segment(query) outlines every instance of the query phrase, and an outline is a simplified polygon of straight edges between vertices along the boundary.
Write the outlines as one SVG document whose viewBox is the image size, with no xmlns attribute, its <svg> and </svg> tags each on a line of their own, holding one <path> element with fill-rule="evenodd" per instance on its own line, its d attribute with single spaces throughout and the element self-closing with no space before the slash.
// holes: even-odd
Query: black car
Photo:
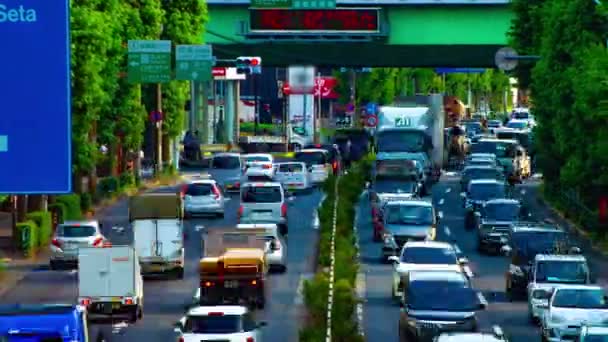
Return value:
<svg viewBox="0 0 608 342">
<path fill-rule="evenodd" d="M 502 252 L 511 258 L 511 262 L 508 270 L 506 274 L 506 295 L 511 300 L 521 297 L 525 297 L 531 274 L 533 262 L 537 254 L 562 254 L 579 253 L 578 248 L 573 248 L 568 238 L 567 232 L 555 224 L 546 223 L 524 222 L 520 222 L 511 226 L 508 239 L 508 245 L 502 246 Z"/>
<path fill-rule="evenodd" d="M 527 207 L 518 200 L 514 199 L 501 198 L 488 201 L 483 204 L 479 211 L 475 212 L 478 239 L 478 250 L 481 252 L 488 252 L 499 253 L 502 246 L 508 243 L 509 230 L 512 224 L 518 221 L 529 220 L 529 213 Z"/>
<path fill-rule="evenodd" d="M 332 167 L 333 174 L 336 175 L 343 169 L 343 165 L 342 156 L 340 150 L 338 146 L 334 144 L 312 144 L 304 147 L 304 149 L 323 149 L 329 152 L 329 161 Z"/>
<path fill-rule="evenodd" d="M 470 287 L 470 283 L 462 273 L 450 271 L 413 271 L 408 274 L 408 279 L 401 301 L 402 308 L 399 323 L 399 331 L 400 341 L 430 341 L 444 332 L 474 332 L 478 330 L 476 312 L 485 308 L 487 304 L 479 292 Z"/>
<path fill-rule="evenodd" d="M 461 187 L 461 191 L 466 191 L 470 181 L 480 179 L 489 179 L 504 180 L 504 173 L 502 169 L 497 167 L 478 165 L 465 166 L 462 172 L 460 182 Z"/>
<path fill-rule="evenodd" d="M 505 182 L 503 181 L 492 179 L 481 179 L 470 181 L 466 191 L 461 193 L 461 196 L 463 200 L 463 206 L 465 210 L 465 229 L 475 229 L 475 212 L 479 211 L 484 203 L 492 199 L 505 198 L 507 197 L 507 191 Z"/>
</svg>

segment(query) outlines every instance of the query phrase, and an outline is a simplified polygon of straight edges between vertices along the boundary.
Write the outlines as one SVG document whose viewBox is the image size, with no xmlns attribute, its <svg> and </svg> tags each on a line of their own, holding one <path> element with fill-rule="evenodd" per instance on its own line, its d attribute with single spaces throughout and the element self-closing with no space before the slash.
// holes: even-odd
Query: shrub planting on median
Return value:
<svg viewBox="0 0 608 342">
<path fill-rule="evenodd" d="M 371 163 L 368 158 L 354 164 L 347 174 L 341 177 L 338 184 L 338 203 L 336 225 L 334 277 L 332 319 L 332 341 L 363 341 L 363 337 L 359 333 L 358 324 L 355 318 L 356 307 L 358 300 L 355 287 L 355 283 L 359 265 L 357 258 L 356 236 L 354 231 L 355 209 L 369 172 Z M 304 342 L 321 341 L 325 339 L 327 325 L 327 307 L 329 283 L 329 268 L 331 264 L 331 239 L 333 219 L 333 207 L 335 198 L 334 185 L 337 179 L 331 176 L 324 185 L 323 189 L 327 195 L 319 210 L 320 229 L 318 262 L 319 270 L 313 279 L 304 283 L 304 298 L 310 319 L 300 333 L 300 341 Z"/>
</svg>

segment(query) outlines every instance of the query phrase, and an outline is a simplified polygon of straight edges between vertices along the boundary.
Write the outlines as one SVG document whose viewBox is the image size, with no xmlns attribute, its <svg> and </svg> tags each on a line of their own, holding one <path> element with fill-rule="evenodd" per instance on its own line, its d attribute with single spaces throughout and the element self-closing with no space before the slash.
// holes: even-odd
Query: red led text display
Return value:
<svg viewBox="0 0 608 342">
<path fill-rule="evenodd" d="M 251 31 L 272 31 L 276 32 L 285 31 L 322 31 L 345 32 L 377 32 L 379 28 L 379 9 L 339 9 L 317 10 L 298 10 L 276 9 L 261 9 L 257 10 L 253 9 L 250 12 Z"/>
</svg>

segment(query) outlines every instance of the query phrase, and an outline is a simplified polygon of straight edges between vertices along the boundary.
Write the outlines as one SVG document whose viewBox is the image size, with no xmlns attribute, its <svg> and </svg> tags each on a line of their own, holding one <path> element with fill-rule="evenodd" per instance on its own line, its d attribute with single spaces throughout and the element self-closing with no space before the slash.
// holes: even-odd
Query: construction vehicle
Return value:
<svg viewBox="0 0 608 342">
<path fill-rule="evenodd" d="M 250 232 L 236 229 L 216 229 L 207 231 L 203 237 L 203 256 L 200 260 L 199 266 L 200 280 L 200 305 L 247 305 L 253 308 L 263 309 L 265 305 L 265 285 L 268 268 L 266 257 L 267 250 L 270 248 L 269 241 L 255 232 Z"/>
</svg>

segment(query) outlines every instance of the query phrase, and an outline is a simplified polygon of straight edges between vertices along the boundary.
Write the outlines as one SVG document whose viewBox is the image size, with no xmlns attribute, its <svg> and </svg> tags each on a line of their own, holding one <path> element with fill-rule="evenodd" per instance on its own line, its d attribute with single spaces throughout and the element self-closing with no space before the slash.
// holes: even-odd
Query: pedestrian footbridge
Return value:
<svg viewBox="0 0 608 342">
<path fill-rule="evenodd" d="M 262 56 L 264 66 L 281 66 L 299 64 L 327 66 L 426 67 L 494 67 L 494 57 L 497 50 L 507 44 L 507 34 L 513 14 L 509 6 L 509 0 L 337 0 L 337 9 L 309 9 L 302 6 L 317 0 L 299 0 L 299 9 L 252 8 L 249 0 L 208 0 L 209 16 L 203 42 L 213 45 L 214 54 L 219 59 L 233 59 L 239 56 Z"/>
</svg>

